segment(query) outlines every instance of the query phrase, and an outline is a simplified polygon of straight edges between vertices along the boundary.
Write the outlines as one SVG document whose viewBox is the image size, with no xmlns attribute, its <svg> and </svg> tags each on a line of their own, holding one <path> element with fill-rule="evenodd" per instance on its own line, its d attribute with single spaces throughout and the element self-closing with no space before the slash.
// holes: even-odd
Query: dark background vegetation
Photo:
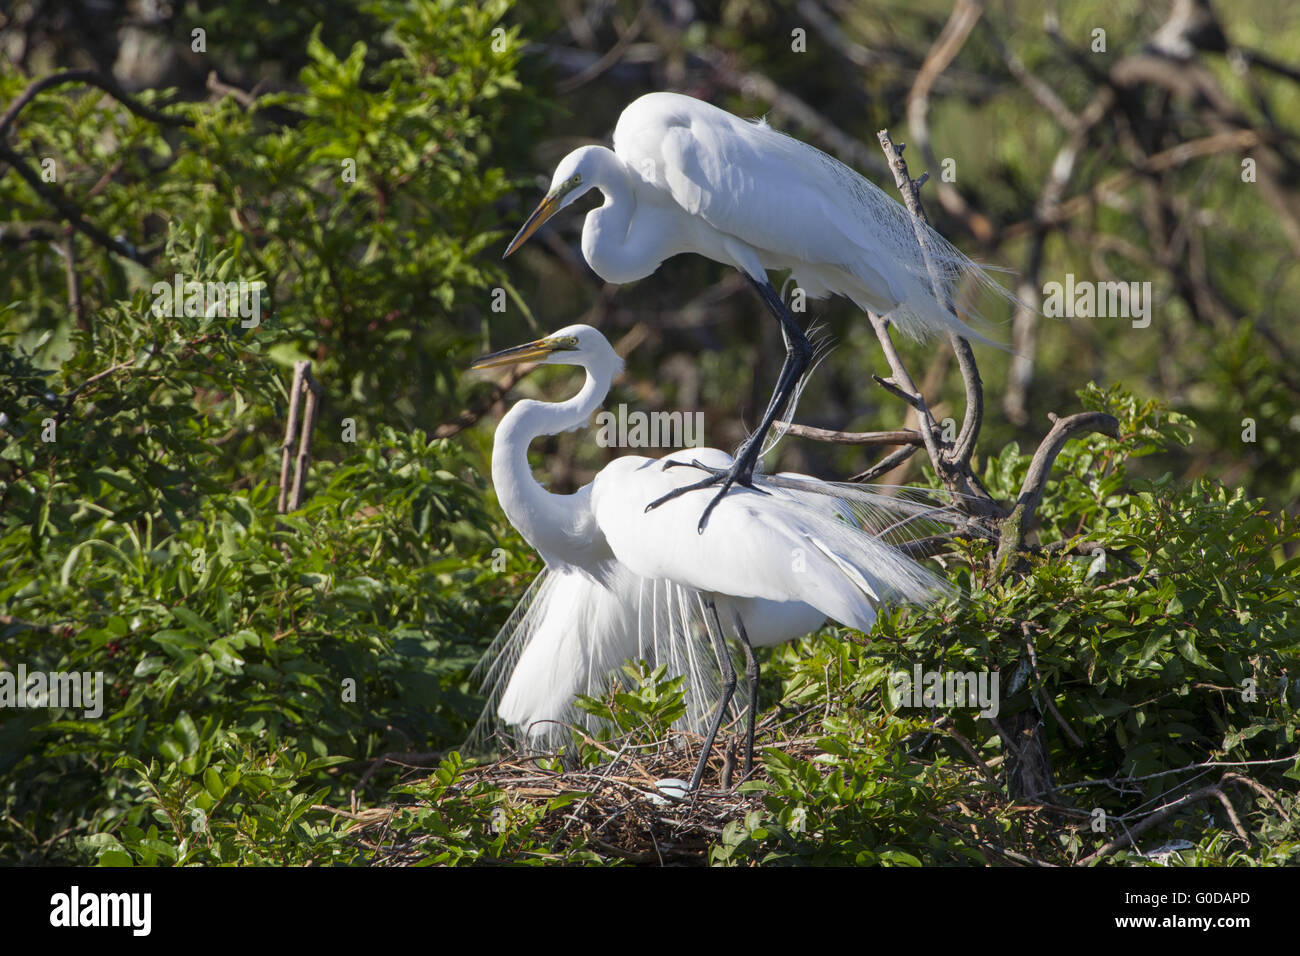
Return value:
<svg viewBox="0 0 1300 956">
<path fill-rule="evenodd" d="M 634 286 L 605 287 L 580 258 L 583 201 L 504 264 L 499 256 L 570 148 L 608 139 L 621 108 L 651 89 L 683 91 L 808 140 L 893 191 L 875 131 L 903 142 L 935 226 L 1033 305 L 1048 281 L 1150 281 L 1155 298 L 1151 324 L 992 312 L 992 333 L 1015 351 L 977 347 L 987 408 L 974 466 L 1000 501 L 1013 501 L 1051 414 L 1103 409 L 1120 419 L 1118 440 L 1094 434 L 1066 448 L 1041 510 L 1040 552 L 1009 572 L 977 545 L 954 573 L 972 601 L 937 617 L 901 614 L 882 623 L 873 646 L 811 638 L 771 653 L 763 703 L 820 718 L 796 728 L 833 760 L 769 751 L 760 804 L 691 858 L 700 861 L 981 862 L 1148 860 L 1088 826 L 1099 806 L 1154 845 L 1186 837 L 1193 862 L 1295 863 L 1296 498 L 1300 493 L 1300 346 L 1292 304 L 1300 290 L 1300 21 L 1291 4 L 958 3 L 831 0 L 703 2 L 235 2 L 217 3 L 16 2 L 0 15 L 0 109 L 60 70 L 90 71 L 40 89 L 0 126 L 0 666 L 106 671 L 111 691 L 104 720 L 38 709 L 0 712 L 0 857 L 8 862 L 362 862 L 401 842 L 421 862 L 616 858 L 496 785 L 464 785 L 455 749 L 478 713 L 469 671 L 538 565 L 498 513 L 486 476 L 492 424 L 506 395 L 563 396 L 573 383 L 565 370 L 490 379 L 463 374 L 469 358 L 581 320 L 601 328 L 629 359 L 610 399 L 638 409 L 703 410 L 707 443 L 732 449 L 762 410 L 782 355 L 778 329 L 732 269 L 684 256 Z M 886 700 L 885 674 L 942 655 L 948 667 L 1023 674 L 1006 707 L 1061 790 L 1026 792 L 1008 727 L 960 716 L 918 748 L 925 716 Z M 838 430 L 897 428 L 903 405 L 870 380 L 888 370 L 869 325 L 846 301 L 821 300 L 807 311 L 837 345 L 803 396 L 799 421 Z M 289 371 L 303 358 L 325 390 L 306 505 L 292 516 L 274 511 Z M 262 326 L 247 331 L 223 316 L 153 316 L 150 286 L 173 275 L 266 283 Z M 577 488 L 614 454 L 580 431 L 534 444 L 536 468 L 557 492 Z M 898 343 L 937 418 L 962 419 L 962 382 L 946 345 Z M 880 453 L 788 437 L 768 465 L 836 479 L 863 471 Z M 369 807 L 405 806 L 381 837 L 344 832 Z M 439 774 L 404 791 L 386 753 Z M 927 483 L 921 454 L 885 480 Z M 1119 556 L 1098 565 L 1085 545 Z"/>
</svg>

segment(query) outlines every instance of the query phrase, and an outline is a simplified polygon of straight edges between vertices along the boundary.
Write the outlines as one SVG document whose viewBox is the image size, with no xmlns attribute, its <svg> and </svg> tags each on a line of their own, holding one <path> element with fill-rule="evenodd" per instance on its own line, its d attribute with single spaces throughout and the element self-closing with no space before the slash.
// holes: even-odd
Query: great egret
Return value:
<svg viewBox="0 0 1300 956">
<path fill-rule="evenodd" d="M 736 676 L 724 640 L 724 620 L 743 645 L 749 690 L 745 772 L 751 767 L 758 668 L 751 645 L 773 645 L 812 632 L 828 618 L 866 632 L 873 626 L 877 606 L 886 601 L 929 602 L 952 591 L 942 579 L 890 545 L 949 525 L 932 506 L 799 476 L 758 477 L 759 489 L 739 489 L 718 506 L 703 536 L 684 501 L 671 501 L 652 516 L 644 504 L 686 483 L 685 472 L 665 470 L 661 461 L 630 454 L 616 459 L 573 495 L 547 492 L 532 476 L 526 451 L 533 438 L 578 429 L 600 406 L 624 363 L 602 334 L 587 325 L 573 325 L 542 339 L 475 360 L 475 369 L 526 361 L 581 366 L 587 374 L 579 393 L 560 403 L 519 400 L 495 430 L 491 475 L 502 508 L 513 526 L 542 556 L 546 565 L 485 657 L 489 703 L 503 723 L 523 727 L 534 742 L 557 742 L 557 730 L 574 718 L 573 695 L 596 692 L 627 657 L 647 657 L 687 676 L 688 725 L 698 730 L 710 716 L 703 702 L 717 680 L 712 655 L 722 670 L 721 692 L 690 787 L 697 788 L 714 738 L 736 687 Z M 716 449 L 691 449 L 691 454 L 705 467 L 727 468 L 731 457 Z"/>
<path fill-rule="evenodd" d="M 750 485 L 766 432 L 781 413 L 812 358 L 813 349 L 767 277 L 766 269 L 790 270 L 807 296 L 845 295 L 862 308 L 888 317 L 899 330 L 915 338 L 950 331 L 960 336 L 990 341 L 969 328 L 936 296 L 935 284 L 951 299 L 962 278 L 1011 298 L 978 266 L 866 179 L 818 149 L 771 129 L 764 120 L 749 122 L 685 94 L 658 92 L 642 96 L 622 111 L 613 136 L 614 149 L 586 145 L 566 155 L 556 167 L 548 193 L 505 250 L 508 257 L 551 217 L 594 188 L 604 193 L 605 202 L 586 215 L 581 247 L 588 264 L 604 281 L 621 284 L 648 277 L 670 256 L 690 252 L 736 267 L 749 279 L 782 327 L 787 351 L 772 398 L 756 430 L 729 466 L 696 483 L 680 485 L 650 504 L 652 508 L 687 491 L 720 483 L 722 488 L 705 509 L 697 529 L 702 533 L 710 513 L 733 484 Z M 933 278 L 918 243 L 917 229 L 926 237 Z"/>
</svg>

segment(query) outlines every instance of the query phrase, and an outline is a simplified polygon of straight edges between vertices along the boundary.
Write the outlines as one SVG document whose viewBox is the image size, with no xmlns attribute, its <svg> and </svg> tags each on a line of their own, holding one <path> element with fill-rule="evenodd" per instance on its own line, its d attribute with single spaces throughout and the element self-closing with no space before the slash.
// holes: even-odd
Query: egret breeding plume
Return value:
<svg viewBox="0 0 1300 956">
<path fill-rule="evenodd" d="M 886 316 L 903 332 L 916 338 L 951 331 L 963 337 L 985 339 L 963 323 L 936 292 L 952 301 L 962 278 L 1011 297 L 978 266 L 866 179 L 818 149 L 771 129 L 763 120 L 749 122 L 690 96 L 658 91 L 638 98 L 621 113 L 613 136 L 614 149 L 587 145 L 568 154 L 556 168 L 549 191 L 506 249 L 508 257 L 547 220 L 594 188 L 603 192 L 605 203 L 586 214 L 581 249 L 591 268 L 606 282 L 625 283 L 648 277 L 668 258 L 689 251 L 735 267 L 747 277 L 782 327 L 787 350 L 774 392 L 760 423 L 731 464 L 695 483 L 682 483 L 651 504 L 652 508 L 690 490 L 721 484 L 721 489 L 701 514 L 697 530 L 702 532 L 712 510 L 734 484 L 750 485 L 766 431 L 782 412 L 813 357 L 813 349 L 767 276 L 767 269 L 789 270 L 807 296 L 845 295 L 862 308 Z M 931 271 L 918 243 L 917 229 L 925 236 Z"/>
<path fill-rule="evenodd" d="M 488 710 L 506 724 L 522 727 L 534 743 L 555 744 L 575 714 L 574 695 L 597 693 L 627 657 L 645 657 L 687 677 L 687 726 L 709 729 L 690 787 L 698 786 L 713 740 L 737 686 L 724 635 L 729 629 L 742 644 L 747 664 L 748 706 L 745 771 L 751 767 L 758 668 L 751 647 L 776 644 L 814 631 L 827 619 L 868 632 L 882 602 L 930 602 L 952 592 L 949 585 L 893 546 L 951 526 L 944 509 L 797 475 L 756 476 L 756 489 L 738 489 L 718 506 L 703 535 L 686 501 L 675 500 L 649 515 L 645 503 L 686 484 L 686 472 L 664 469 L 662 461 L 634 455 L 619 457 L 573 495 L 551 494 L 533 477 L 526 452 L 532 439 L 581 428 L 601 405 L 624 363 L 596 329 L 576 324 L 542 339 L 475 360 L 475 369 L 527 361 L 578 366 L 587 373 L 580 391 L 562 403 L 519 400 L 502 419 L 493 440 L 492 479 L 502 508 L 513 526 L 543 556 L 545 566 L 485 657 Z M 706 467 L 729 468 L 731 457 L 714 448 L 690 451 Z"/>
</svg>

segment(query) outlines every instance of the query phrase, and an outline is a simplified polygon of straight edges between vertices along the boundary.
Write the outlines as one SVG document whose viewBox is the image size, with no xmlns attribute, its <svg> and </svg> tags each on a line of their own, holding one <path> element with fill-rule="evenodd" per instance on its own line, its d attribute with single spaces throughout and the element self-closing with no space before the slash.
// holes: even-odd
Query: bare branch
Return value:
<svg viewBox="0 0 1300 956">
<path fill-rule="evenodd" d="M 887 48 L 869 48 L 850 38 L 835 17 L 825 10 L 814 0 L 797 0 L 796 9 L 800 17 L 810 23 L 830 46 L 853 65 L 876 74 L 889 69 L 901 77 L 914 79 L 919 71 L 914 67 L 916 57 L 910 52 Z M 985 98 L 996 92 L 998 83 L 980 72 L 951 69 L 933 77 L 934 89 L 944 92 L 954 92 L 975 98 Z"/>
<path fill-rule="evenodd" d="M 1251 778 L 1231 772 L 1226 772 L 1221 779 L 1221 783 L 1236 783 L 1248 787 L 1264 798 L 1277 813 L 1286 821 L 1290 822 L 1291 816 L 1278 801 L 1274 792 L 1261 783 Z"/>
<path fill-rule="evenodd" d="M 647 23 L 651 9 L 650 0 L 645 0 L 632 22 L 619 36 L 616 42 L 605 54 L 578 73 L 559 82 L 556 87 L 558 94 L 567 94 L 599 77 L 622 58 L 629 45 L 637 39 Z"/>
<path fill-rule="evenodd" d="M 76 244 L 70 228 L 65 227 L 68 234 L 66 239 L 62 246 L 62 252 L 64 259 L 66 281 L 68 290 L 69 310 L 76 320 L 79 327 L 84 330 L 89 330 L 77 267 Z"/>
<path fill-rule="evenodd" d="M 1020 238 L 1032 232 L 1037 226 L 1056 225 L 1089 211 L 1129 186 L 1141 175 L 1164 171 L 1184 165 L 1196 159 L 1227 152 L 1245 152 L 1270 140 L 1267 134 L 1254 130 L 1233 130 L 1214 134 L 1176 144 L 1104 179 L 1077 195 L 1053 205 L 1051 209 L 1040 207 L 1034 218 L 1009 225 L 1002 232 L 1004 242 Z M 1072 169 L 1074 155 L 1069 155 L 1069 162 Z"/>
<path fill-rule="evenodd" d="M 1085 412 L 1062 418 L 1053 417 L 1054 425 L 1035 452 L 1016 504 L 1026 509 L 1024 520 L 1027 526 L 1040 502 L 1054 461 L 1070 437 L 1080 432 L 1093 431 L 1117 438 L 1119 423 L 1115 417 L 1105 413 L 1095 412 Z"/>
<path fill-rule="evenodd" d="M 311 458 L 310 445 L 318 417 L 320 403 L 323 396 L 323 390 L 312 374 L 309 362 L 305 361 L 299 364 L 303 365 L 302 383 L 306 399 L 306 404 L 294 474 L 292 497 L 289 509 L 295 511 L 301 508 L 303 502 L 305 481 Z"/>
<path fill-rule="evenodd" d="M 206 81 L 206 88 L 211 92 L 219 96 L 227 96 L 235 100 L 247 111 L 255 109 L 257 99 L 256 92 L 249 92 L 221 82 L 216 71 L 212 70 L 208 75 Z"/>
<path fill-rule="evenodd" d="M 949 339 L 958 361 L 966 396 L 966 406 L 961 429 L 951 451 L 940 455 L 927 443 L 927 449 L 938 472 L 950 488 L 965 496 L 984 513 L 989 515 L 1000 514 L 1000 510 L 974 476 L 969 465 L 982 423 L 983 413 L 982 382 L 969 341 L 950 332 Z M 917 241 L 930 276 L 934 293 L 944 308 L 955 314 L 951 298 L 934 265 L 929 250 L 929 237 L 921 225 L 929 222 L 919 196 L 920 182 L 911 179 L 906 163 L 902 156 L 903 144 L 893 144 L 887 130 L 880 130 L 877 135 L 905 204 L 912 216 Z M 896 353 L 889 344 L 885 352 L 895 370 L 895 381 L 900 381 L 898 373 L 901 363 L 895 366 Z M 909 390 L 919 396 L 913 385 Z M 881 330 L 877 327 L 877 337 L 881 338 Z"/>
<path fill-rule="evenodd" d="M 282 514 L 287 511 L 290 493 L 290 469 L 293 443 L 298 431 L 298 426 L 303 387 L 303 377 L 308 364 L 305 360 L 294 363 L 292 383 L 289 392 L 289 406 L 285 434 L 281 449 L 282 454 L 277 508 L 277 512 Z"/>
<path fill-rule="evenodd" d="M 1207 798 L 1216 796 L 1222 793 L 1220 785 L 1214 784 L 1192 792 L 1166 805 L 1127 829 L 1124 835 L 1108 843 L 1092 854 L 1080 861 L 1079 866 L 1091 866 L 1106 856 L 1135 842 L 1139 836 L 1186 806 Z"/>
<path fill-rule="evenodd" d="M 909 128 L 919 147 L 925 163 L 933 168 L 939 165 L 929 137 L 928 120 L 929 97 L 935 81 L 949 65 L 963 46 L 983 13 L 982 4 L 976 0 L 957 0 L 947 22 L 925 59 L 908 96 L 907 115 Z M 957 190 L 949 184 L 941 182 L 937 185 L 939 202 L 949 214 L 962 220 L 982 244 L 993 238 L 993 227 L 986 217 L 973 210 Z"/>
<path fill-rule="evenodd" d="M 773 425 L 785 429 L 785 434 L 831 443 L 857 445 L 908 445 L 923 446 L 924 442 L 919 431 L 912 429 L 904 429 L 889 431 L 857 432 L 847 432 L 785 422 L 777 420 Z"/>
<path fill-rule="evenodd" d="M 1256 66 L 1260 68 L 1291 80 L 1300 84 L 1300 70 L 1273 58 L 1259 51 L 1235 46 L 1232 51 L 1242 58 L 1245 63 Z"/>
<path fill-rule="evenodd" d="M 1250 845 L 1250 840 L 1228 796 L 1221 790 L 1215 795 L 1223 807 L 1237 835 L 1245 844 Z"/>
<path fill-rule="evenodd" d="M 1105 85 L 1096 93 L 1079 115 L 1066 142 L 1059 150 L 1051 166 L 1035 207 L 1029 250 L 1021 284 L 1017 291 L 1021 303 L 1013 318 L 1013 347 L 1015 351 L 1003 400 L 1004 411 L 1012 421 L 1022 425 L 1028 422 L 1027 395 L 1033 376 L 1037 337 L 1040 315 L 1032 304 L 1037 302 L 1040 271 L 1042 267 L 1047 232 L 1092 130 L 1105 116 L 1115 101 L 1114 90 Z M 1009 234 L 1004 231 L 1004 242 Z"/>
<path fill-rule="evenodd" d="M 480 401 L 462 411 L 451 421 L 438 425 L 433 432 L 433 437 L 439 439 L 452 437 L 475 423 L 497 405 L 519 381 L 537 367 L 539 363 L 525 363 L 513 367 L 495 383 L 491 391 Z"/>
<path fill-rule="evenodd" d="M 988 20 L 983 20 L 982 24 L 985 34 L 999 53 L 1012 76 L 1021 84 L 1034 100 L 1048 112 L 1065 130 L 1073 130 L 1078 122 L 1078 118 L 1051 87 L 1032 73 L 1025 65 L 1018 55 L 1003 43 L 997 31 Z"/>
<path fill-rule="evenodd" d="M 891 453 L 882 459 L 876 464 L 862 472 L 851 477 L 847 481 L 854 483 L 863 483 L 872 481 L 906 462 L 918 451 L 920 446 L 907 445 Z"/>
<path fill-rule="evenodd" d="M 1025 535 L 1032 525 L 1054 462 L 1067 441 L 1076 433 L 1094 431 L 1114 437 L 1118 435 L 1118 420 L 1109 414 L 1097 412 L 1085 412 L 1062 418 L 1051 417 L 1054 425 L 1037 449 L 1032 459 L 1015 506 L 1010 515 L 1002 522 L 1002 535 L 997 557 L 1000 562 L 1022 546 Z"/>
</svg>

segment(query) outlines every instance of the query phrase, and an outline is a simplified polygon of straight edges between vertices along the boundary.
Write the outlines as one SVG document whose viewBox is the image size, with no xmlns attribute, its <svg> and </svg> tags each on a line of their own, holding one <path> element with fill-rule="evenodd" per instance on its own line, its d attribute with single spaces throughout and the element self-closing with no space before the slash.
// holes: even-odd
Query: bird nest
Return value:
<svg viewBox="0 0 1300 956">
<path fill-rule="evenodd" d="M 353 821 L 349 829 L 372 865 L 405 866 L 444 862 L 510 863 L 528 858 L 571 863 L 623 861 L 641 865 L 708 865 L 712 849 L 726 846 L 725 828 L 764 808 L 765 788 L 743 786 L 748 781 L 768 782 L 763 764 L 756 760 L 753 772 L 744 778 L 741 737 L 734 723 L 720 735 L 697 792 L 685 793 L 703 742 L 697 734 L 673 733 L 668 739 L 647 743 L 644 738 L 598 741 L 577 731 L 589 759 L 598 751 L 601 759 L 597 765 L 565 766 L 570 758 L 549 754 L 514 754 L 429 776 L 428 769 L 390 755 L 388 761 L 408 767 L 405 787 L 414 799 L 353 811 L 316 807 Z M 952 772 L 967 778 L 957 799 L 946 800 L 925 814 L 941 837 L 958 837 L 989 865 L 1052 865 L 1042 859 L 1058 841 L 1062 827 L 1077 829 L 1087 824 L 1067 815 L 1080 813 L 1050 804 L 1011 803 L 992 779 L 992 767 L 977 760 L 981 768 L 953 765 Z M 807 763 L 824 752 L 814 707 L 796 713 L 773 711 L 759 721 L 761 747 Z M 497 813 L 506 813 L 513 828 L 523 822 L 526 839 L 492 839 L 492 821 Z M 955 734 L 942 719 L 928 731 Z M 444 754 L 399 755 L 440 759 Z M 463 841 L 450 849 L 449 833 Z M 434 819 L 418 820 L 420 812 L 433 813 Z"/>
<path fill-rule="evenodd" d="M 743 749 L 734 737 L 716 747 L 697 792 L 684 793 L 698 757 L 700 740 L 693 735 L 674 735 L 674 740 L 648 745 L 615 747 L 586 738 L 585 743 L 604 751 L 608 759 L 597 767 L 554 769 L 562 762 L 553 755 L 513 755 L 465 768 L 440 797 L 443 802 L 489 791 L 498 791 L 512 808 L 531 810 L 533 843 L 550 847 L 557 856 L 583 848 L 598 857 L 648 865 L 706 865 L 710 847 L 719 844 L 726 824 L 762 807 L 762 790 L 742 787 Z M 356 820 L 350 830 L 372 854 L 374 865 L 405 866 L 429 861 L 431 834 L 409 830 L 402 832 L 391 826 L 396 813 L 411 806 L 394 804 L 353 813 L 335 812 Z M 819 751 L 812 738 L 782 740 L 774 746 L 786 753 L 808 759 Z M 752 780 L 762 773 L 756 760 Z"/>
</svg>

